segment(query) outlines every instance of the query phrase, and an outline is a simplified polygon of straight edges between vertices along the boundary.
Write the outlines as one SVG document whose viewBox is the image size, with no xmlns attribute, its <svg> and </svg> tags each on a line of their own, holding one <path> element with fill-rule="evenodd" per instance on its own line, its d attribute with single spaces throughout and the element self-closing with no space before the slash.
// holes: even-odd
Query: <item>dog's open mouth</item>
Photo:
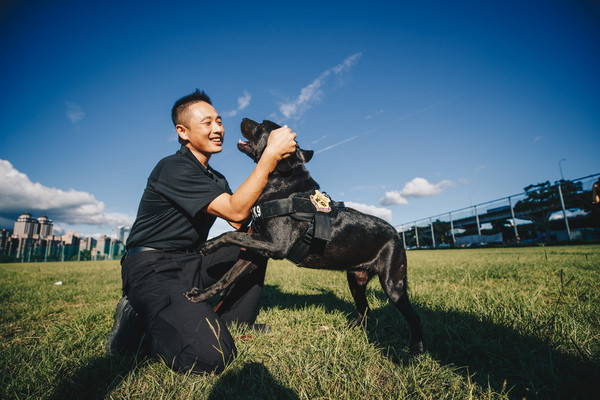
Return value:
<svg viewBox="0 0 600 400">
<path fill-rule="evenodd" d="M 249 144 L 249 142 L 244 142 L 246 141 L 239 140 L 238 143 L 238 149 L 242 152 L 246 154 L 251 154 L 252 150 Z"/>
</svg>

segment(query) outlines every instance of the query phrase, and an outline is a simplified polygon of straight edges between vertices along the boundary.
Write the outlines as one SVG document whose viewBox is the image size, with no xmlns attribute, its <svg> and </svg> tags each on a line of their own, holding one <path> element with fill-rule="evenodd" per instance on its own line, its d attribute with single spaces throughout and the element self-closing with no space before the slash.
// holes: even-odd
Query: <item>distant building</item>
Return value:
<svg viewBox="0 0 600 400">
<path fill-rule="evenodd" d="M 14 225 L 13 236 L 26 238 L 27 237 L 31 237 L 38 232 L 39 228 L 39 222 L 35 219 L 29 213 L 25 213 L 18 217 L 18 218 Z"/>
<path fill-rule="evenodd" d="M 70 246 L 75 246 L 80 247 L 81 236 L 71 231 L 69 231 L 64 235 L 62 236 L 62 240 L 65 245 Z"/>
<path fill-rule="evenodd" d="M 18 217 L 14 224 L 14 229 L 12 233 L 5 229 L 0 229 L 0 262 L 7 260 L 20 262 L 64 260 L 79 260 L 83 251 L 89 251 L 89 255 L 83 254 L 87 258 L 91 255 L 93 260 L 98 256 L 102 259 L 112 259 L 121 255 L 125 250 L 124 245 L 131 228 L 122 226 L 116 230 L 120 240 L 104 235 L 97 240 L 91 237 L 83 238 L 78 234 L 70 231 L 63 235 L 54 235 L 53 221 L 44 215 L 36 219 L 29 213 L 24 213 Z"/>
<path fill-rule="evenodd" d="M 32 218 L 31 213 L 25 213 L 18 217 L 18 218 L 14 225 L 13 237 L 22 238 L 32 238 L 38 234 L 38 238 L 44 239 L 53 235 L 53 222 L 46 216 L 42 216 L 38 219 Z"/>
<path fill-rule="evenodd" d="M 5 229 L 1 229 L 0 232 L 0 255 L 4 255 L 6 250 L 9 248 L 10 242 L 10 236 L 9 232 Z"/>
<path fill-rule="evenodd" d="M 44 215 L 38 218 L 39 228 L 39 232 L 40 238 L 44 239 L 48 237 L 53 236 L 53 222 L 46 216 Z"/>
<path fill-rule="evenodd" d="M 91 252 L 92 250 L 96 245 L 96 240 L 91 237 L 87 237 L 89 238 L 84 238 L 80 240 L 80 244 L 79 248 L 81 252 L 82 251 L 86 250 Z"/>
<path fill-rule="evenodd" d="M 117 240 L 124 244 L 126 244 L 131 228 L 129 227 L 121 226 L 117 228 Z"/>
<path fill-rule="evenodd" d="M 112 242 L 112 238 L 106 235 L 103 235 L 97 239 L 95 249 L 96 250 L 92 253 L 96 256 L 105 256 L 110 255 L 110 251 Z"/>
</svg>

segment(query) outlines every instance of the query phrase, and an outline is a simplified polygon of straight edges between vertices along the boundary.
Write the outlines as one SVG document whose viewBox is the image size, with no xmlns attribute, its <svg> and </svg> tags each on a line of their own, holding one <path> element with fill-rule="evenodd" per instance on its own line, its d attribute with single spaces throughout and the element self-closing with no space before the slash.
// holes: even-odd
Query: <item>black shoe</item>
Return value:
<svg viewBox="0 0 600 400">
<path fill-rule="evenodd" d="M 109 355 L 125 354 L 126 355 L 133 355 L 142 350 L 142 340 L 144 336 L 142 317 L 135 312 L 126 295 L 119 300 L 116 308 L 113 327 L 111 333 L 109 334 L 106 346 L 106 350 Z"/>
</svg>

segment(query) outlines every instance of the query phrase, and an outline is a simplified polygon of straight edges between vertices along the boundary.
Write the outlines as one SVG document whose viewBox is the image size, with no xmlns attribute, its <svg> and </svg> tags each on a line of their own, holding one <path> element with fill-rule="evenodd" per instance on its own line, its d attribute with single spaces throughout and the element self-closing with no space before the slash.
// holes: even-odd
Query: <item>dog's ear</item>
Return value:
<svg viewBox="0 0 600 400">
<path fill-rule="evenodd" d="M 313 150 L 302 150 L 298 146 L 295 157 L 293 154 L 291 157 L 285 158 L 279 161 L 276 168 L 280 173 L 286 173 L 292 170 L 295 166 L 299 165 L 298 160 L 303 164 L 308 162 L 312 159 L 314 152 Z"/>
<path fill-rule="evenodd" d="M 260 124 L 267 130 L 270 132 L 271 131 L 277 129 L 281 127 L 282 126 L 278 124 L 269 120 L 262 120 L 264 121 Z"/>
<path fill-rule="evenodd" d="M 309 162 L 312 158 L 314 154 L 314 151 L 312 150 L 306 150 L 300 149 L 298 152 L 299 157 L 300 159 L 304 164 Z"/>
</svg>

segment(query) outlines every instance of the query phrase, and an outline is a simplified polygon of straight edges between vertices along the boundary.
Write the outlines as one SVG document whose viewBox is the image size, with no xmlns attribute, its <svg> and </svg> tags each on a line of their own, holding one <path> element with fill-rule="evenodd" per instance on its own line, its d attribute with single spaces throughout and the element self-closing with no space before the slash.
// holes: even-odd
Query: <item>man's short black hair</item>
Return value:
<svg viewBox="0 0 600 400">
<path fill-rule="evenodd" d="M 189 105 L 198 102 L 205 102 L 212 105 L 210 98 L 205 92 L 197 89 L 192 93 L 185 96 L 176 101 L 172 109 L 171 116 L 174 126 L 180 124 L 185 125 L 188 121 L 184 121 L 182 117 L 187 109 Z M 184 144 L 187 142 L 179 137 L 179 143 Z"/>
<path fill-rule="evenodd" d="M 194 92 L 181 98 L 174 103 L 171 114 L 172 120 L 175 126 L 178 124 L 182 124 L 181 117 L 184 112 L 190 104 L 201 101 L 212 105 L 212 103 L 209 96 L 203 91 L 196 89 Z"/>
</svg>

